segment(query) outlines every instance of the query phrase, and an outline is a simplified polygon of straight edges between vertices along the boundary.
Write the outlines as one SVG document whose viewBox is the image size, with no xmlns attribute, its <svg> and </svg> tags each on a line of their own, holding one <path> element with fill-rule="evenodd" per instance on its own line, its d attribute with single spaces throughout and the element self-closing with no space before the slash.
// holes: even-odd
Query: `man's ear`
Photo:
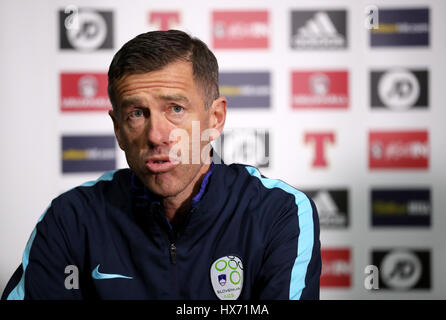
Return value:
<svg viewBox="0 0 446 320">
<path fill-rule="evenodd" d="M 119 124 L 119 120 L 113 110 L 110 110 L 108 113 L 111 118 L 113 122 L 114 131 L 116 138 L 118 142 L 119 147 L 123 150 L 124 150 L 123 146 L 123 142 L 121 137 L 121 133 Z"/>
<path fill-rule="evenodd" d="M 220 135 L 223 130 L 226 118 L 227 101 L 225 97 L 221 96 L 213 101 L 212 105 L 209 109 L 209 117 L 210 121 L 209 123 L 209 127 L 215 129 L 219 132 L 219 136 Z M 219 137 L 215 137 L 213 135 L 212 140 L 215 140 Z"/>
</svg>

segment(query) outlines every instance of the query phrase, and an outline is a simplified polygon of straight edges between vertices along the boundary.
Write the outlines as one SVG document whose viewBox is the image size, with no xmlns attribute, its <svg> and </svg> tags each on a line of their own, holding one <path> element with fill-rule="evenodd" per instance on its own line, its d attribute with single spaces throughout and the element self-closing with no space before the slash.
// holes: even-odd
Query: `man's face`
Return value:
<svg viewBox="0 0 446 320">
<path fill-rule="evenodd" d="M 116 86 L 116 92 L 117 114 L 110 112 L 119 144 L 126 154 L 127 161 L 130 167 L 151 191 L 163 197 L 170 197 L 175 196 L 187 189 L 191 189 L 201 174 L 203 163 L 200 156 L 200 163 L 192 162 L 192 129 L 193 123 L 196 131 L 200 125 L 200 135 L 194 134 L 199 140 L 194 143 L 195 148 L 199 146 L 201 151 L 209 143 L 200 139 L 202 132 L 218 123 L 213 112 L 217 99 L 209 110 L 205 110 L 202 93 L 193 79 L 193 72 L 191 63 L 183 61 L 171 63 L 159 70 L 143 74 L 136 74 L 128 75 L 119 80 Z M 178 145 L 177 141 L 169 139 L 171 132 L 176 129 L 182 129 L 183 134 L 187 132 L 189 140 L 189 164 L 171 161 L 169 154 L 172 148 Z M 226 101 L 224 101 L 224 115 L 226 111 Z M 222 127 L 216 129 L 221 132 Z"/>
</svg>

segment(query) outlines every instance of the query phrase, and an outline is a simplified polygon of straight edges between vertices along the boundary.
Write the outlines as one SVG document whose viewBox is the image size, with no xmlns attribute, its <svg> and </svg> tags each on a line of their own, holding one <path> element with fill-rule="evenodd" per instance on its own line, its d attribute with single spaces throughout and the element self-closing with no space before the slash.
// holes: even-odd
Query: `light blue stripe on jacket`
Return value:
<svg viewBox="0 0 446 320">
<path fill-rule="evenodd" d="M 16 286 L 10 293 L 7 298 L 7 300 L 24 300 L 25 294 L 25 273 L 29 262 L 29 258 L 30 252 L 34 239 L 36 235 L 36 228 L 34 228 L 25 248 L 22 258 L 22 267 L 23 271 L 22 276 L 19 282 Z M 94 181 L 89 181 L 81 185 L 83 186 L 92 186 L 100 181 L 109 181 L 113 179 L 113 175 L 118 170 L 115 170 L 104 173 L 101 177 Z M 38 220 L 37 224 L 42 220 L 50 207 L 48 207 Z"/>
<path fill-rule="evenodd" d="M 275 188 L 279 188 L 293 195 L 298 209 L 299 232 L 297 250 L 298 248 L 297 256 L 294 263 L 291 274 L 289 297 L 290 300 L 296 300 L 300 299 L 302 292 L 305 287 L 305 280 L 309 263 L 311 259 L 313 250 L 314 240 L 313 210 L 309 199 L 304 193 L 292 187 L 281 180 L 265 178 L 261 176 L 260 172 L 255 167 L 245 166 L 250 175 L 258 178 L 266 188 L 270 189 Z"/>
</svg>

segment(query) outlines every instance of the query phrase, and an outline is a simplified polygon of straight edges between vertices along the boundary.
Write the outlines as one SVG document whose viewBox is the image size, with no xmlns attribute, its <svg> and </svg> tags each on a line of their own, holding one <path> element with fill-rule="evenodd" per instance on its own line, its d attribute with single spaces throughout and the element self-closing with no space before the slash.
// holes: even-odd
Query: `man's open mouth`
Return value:
<svg viewBox="0 0 446 320">
<path fill-rule="evenodd" d="M 164 157 L 152 157 L 147 160 L 145 164 L 146 164 L 147 169 L 153 173 L 161 173 L 169 171 L 176 167 L 179 163 L 180 162 L 172 161 L 168 157 L 162 156 Z"/>
</svg>

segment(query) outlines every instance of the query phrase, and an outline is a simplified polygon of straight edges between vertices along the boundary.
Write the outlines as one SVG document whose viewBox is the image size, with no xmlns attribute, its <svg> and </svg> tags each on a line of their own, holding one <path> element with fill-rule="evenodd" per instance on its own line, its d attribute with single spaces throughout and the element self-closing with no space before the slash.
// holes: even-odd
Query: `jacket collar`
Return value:
<svg viewBox="0 0 446 320">
<path fill-rule="evenodd" d="M 161 200 L 159 196 L 150 191 L 141 181 L 132 170 L 131 172 L 131 180 L 130 184 L 131 188 L 131 192 L 134 198 L 139 205 L 139 206 L 144 205 L 157 203 L 159 205 L 161 204 Z M 195 208 L 206 193 L 210 177 L 213 171 L 215 166 L 212 160 L 210 167 L 202 180 L 199 192 L 192 198 L 192 208 Z"/>
</svg>

